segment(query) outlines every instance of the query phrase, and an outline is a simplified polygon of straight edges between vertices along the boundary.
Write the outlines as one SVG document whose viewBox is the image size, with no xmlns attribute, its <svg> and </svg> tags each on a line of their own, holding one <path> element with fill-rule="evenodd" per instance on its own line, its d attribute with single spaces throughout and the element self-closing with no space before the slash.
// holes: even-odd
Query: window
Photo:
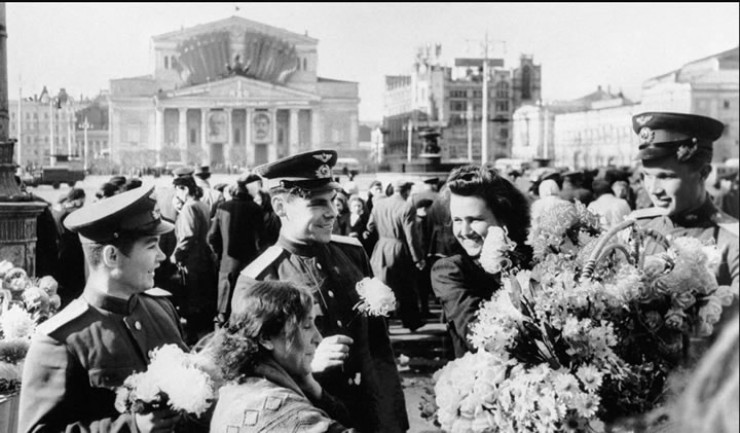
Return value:
<svg viewBox="0 0 740 433">
<path fill-rule="evenodd" d="M 509 134 L 509 133 L 507 128 L 501 128 L 499 132 L 499 134 L 500 138 L 504 139 L 508 138 Z"/>
<path fill-rule="evenodd" d="M 307 60 L 305 57 L 303 60 L 303 70 L 306 71 L 307 69 Z"/>
<path fill-rule="evenodd" d="M 196 144 L 196 130 L 193 128 L 191 128 L 190 131 L 190 141 L 189 139 L 190 144 Z"/>
<path fill-rule="evenodd" d="M 509 96 L 509 84 L 506 82 L 499 82 L 496 86 L 496 97 L 501 98 L 508 98 Z"/>
<path fill-rule="evenodd" d="M 473 97 L 476 98 L 482 98 L 482 91 L 477 90 L 473 92 Z"/>
<path fill-rule="evenodd" d="M 169 56 L 165 56 L 164 59 L 164 65 L 165 69 L 169 69 Z"/>
<path fill-rule="evenodd" d="M 496 104 L 496 111 L 499 112 L 508 112 L 509 108 L 509 104 L 508 101 L 497 101 Z"/>
<path fill-rule="evenodd" d="M 527 100 L 531 99 L 531 71 L 529 66 L 524 66 L 522 73 L 522 99 Z"/>
<path fill-rule="evenodd" d="M 171 68 L 174 69 L 178 69 L 178 62 L 176 57 L 172 56 L 171 59 Z"/>
<path fill-rule="evenodd" d="M 451 101 L 450 105 L 451 111 L 466 111 L 467 109 L 467 102 L 465 101 Z"/>
<path fill-rule="evenodd" d="M 466 98 L 467 96 L 467 91 L 465 90 L 454 90 L 450 92 L 450 97 L 453 98 Z"/>
<path fill-rule="evenodd" d="M 729 100 L 725 100 L 724 102 L 723 100 L 723 108 L 726 109 L 730 109 L 731 107 L 731 102 Z"/>
<path fill-rule="evenodd" d="M 233 130 L 233 142 L 238 144 L 241 143 L 241 139 L 240 134 L 241 130 L 237 128 Z"/>
</svg>

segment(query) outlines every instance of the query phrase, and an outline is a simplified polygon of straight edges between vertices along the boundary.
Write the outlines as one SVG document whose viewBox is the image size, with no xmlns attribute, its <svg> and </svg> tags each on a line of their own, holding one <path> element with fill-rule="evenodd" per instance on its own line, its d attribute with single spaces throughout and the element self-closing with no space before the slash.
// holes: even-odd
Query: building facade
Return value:
<svg viewBox="0 0 740 433">
<path fill-rule="evenodd" d="M 384 157 L 387 161 L 413 159 L 428 153 L 423 136 L 431 131 L 439 133 L 439 152 L 443 161 L 481 161 L 483 105 L 483 59 L 455 59 L 456 68 L 440 65 L 441 46 L 437 45 L 433 54 L 429 46 L 419 49 L 411 75 L 386 76 L 383 125 L 385 148 Z M 510 156 L 512 140 L 512 112 L 522 104 L 531 104 L 541 99 L 541 66 L 535 65 L 532 56 L 521 56 L 519 66 L 513 69 L 505 69 L 501 59 L 489 59 L 487 87 L 487 138 L 488 154 L 493 158 Z"/>
<path fill-rule="evenodd" d="M 210 165 L 214 170 L 258 165 L 298 152 L 317 148 L 356 149 L 358 142 L 358 83 L 317 77 L 318 40 L 239 17 L 231 18 L 153 37 L 155 68 L 152 75 L 111 81 L 109 102 L 111 158 L 120 164 L 133 166 L 154 165 L 162 166 L 169 162 Z"/>
</svg>

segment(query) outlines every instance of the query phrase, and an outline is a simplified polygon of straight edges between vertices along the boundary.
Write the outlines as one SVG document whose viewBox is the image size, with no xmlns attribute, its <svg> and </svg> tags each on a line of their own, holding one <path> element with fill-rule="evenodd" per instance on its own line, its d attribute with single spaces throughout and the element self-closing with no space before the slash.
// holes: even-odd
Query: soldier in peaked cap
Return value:
<svg viewBox="0 0 740 433">
<path fill-rule="evenodd" d="M 719 284 L 731 286 L 737 295 L 740 273 L 738 255 L 738 221 L 716 208 L 706 190 L 705 183 L 710 172 L 714 141 L 722 135 L 725 125 L 713 118 L 689 114 L 662 112 L 647 112 L 632 117 L 633 128 L 639 137 L 639 157 L 642 161 L 645 188 L 655 207 L 635 211 L 632 215 L 642 225 L 674 237 L 683 236 L 694 237 L 706 243 L 715 242 L 721 251 L 721 262 L 716 266 L 715 273 Z M 656 242 L 646 246 L 646 254 L 654 254 L 663 250 Z"/>
<path fill-rule="evenodd" d="M 337 159 L 336 151 L 329 150 L 316 150 L 295 155 L 257 167 L 253 171 L 266 179 L 274 211 L 281 220 L 280 234 L 276 244 L 268 249 L 241 272 L 236 284 L 231 311 L 242 310 L 235 302 L 242 298 L 236 294 L 261 280 L 284 280 L 298 283 L 311 288 L 319 311 L 316 324 L 324 338 L 317 349 L 312 367 L 315 376 L 324 389 L 345 403 L 357 428 L 364 432 L 405 432 L 408 428 L 406 407 L 385 318 L 360 315 L 352 309 L 360 299 L 355 287 L 361 279 L 373 276 L 366 254 L 358 239 L 331 234 L 338 213 L 333 200 L 341 186 L 333 180 L 332 169 Z"/>
<path fill-rule="evenodd" d="M 20 432 L 57 431 L 135 432 L 172 431 L 179 417 L 167 408 L 144 415 L 128 413 L 121 414 L 115 409 L 116 390 L 130 374 L 146 370 L 150 351 L 166 344 L 175 344 L 185 349 L 178 314 L 169 299 L 169 293 L 153 287 L 154 271 L 165 257 L 158 245 L 159 236 L 172 230 L 173 226 L 161 219 L 151 195 L 153 188 L 140 187 L 87 206 L 70 214 L 64 221 L 65 227 L 79 234 L 90 274 L 81 296 L 40 326 L 32 341 L 24 365 L 20 403 Z"/>
</svg>

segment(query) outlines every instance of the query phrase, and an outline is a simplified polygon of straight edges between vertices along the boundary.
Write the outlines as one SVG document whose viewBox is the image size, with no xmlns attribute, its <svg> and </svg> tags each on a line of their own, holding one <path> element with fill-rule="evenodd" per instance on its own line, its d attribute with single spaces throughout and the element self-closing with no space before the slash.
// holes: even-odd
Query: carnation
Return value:
<svg viewBox="0 0 740 433">
<path fill-rule="evenodd" d="M 390 312 L 395 310 L 396 306 L 396 299 L 392 290 L 380 280 L 376 278 L 371 278 L 365 277 L 356 284 L 356 290 L 362 300 L 354 307 L 358 310 L 372 316 L 387 316 Z"/>
</svg>

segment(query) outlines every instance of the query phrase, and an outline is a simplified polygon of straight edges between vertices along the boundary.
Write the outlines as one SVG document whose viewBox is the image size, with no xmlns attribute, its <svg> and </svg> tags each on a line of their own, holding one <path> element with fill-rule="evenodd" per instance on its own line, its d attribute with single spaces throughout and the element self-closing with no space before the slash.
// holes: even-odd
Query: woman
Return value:
<svg viewBox="0 0 740 433">
<path fill-rule="evenodd" d="M 526 266 L 531 258 L 531 250 L 525 243 L 530 220 L 528 200 L 519 189 L 487 167 L 466 166 L 453 170 L 448 182 L 450 192 L 449 205 L 453 234 L 464 252 L 440 259 L 433 265 L 431 277 L 433 290 L 442 303 L 453 345 L 457 359 L 473 348 L 467 338 L 469 327 L 481 303 L 490 299 L 494 291 L 501 286 L 500 275 L 487 274 L 480 265 L 479 258 L 484 240 L 490 226 L 504 227 L 508 232 L 509 238 L 517 244 L 514 254 L 519 264 Z"/>
<path fill-rule="evenodd" d="M 241 432 L 289 432 L 300 431 L 323 432 L 354 432 L 346 428 L 339 422 L 346 422 L 348 415 L 344 406 L 325 391 L 313 377 L 311 367 L 313 357 L 322 338 L 314 322 L 315 312 L 312 295 L 306 290 L 287 282 L 275 281 L 264 281 L 236 294 L 232 303 L 233 309 L 229 327 L 219 330 L 207 348 L 217 361 L 228 384 L 222 388 L 211 420 L 210 433 Z"/>
<path fill-rule="evenodd" d="M 350 232 L 350 210 L 347 201 L 347 197 L 344 193 L 339 191 L 334 199 L 334 204 L 337 210 L 337 216 L 332 229 L 332 234 L 343 235 L 348 235 Z"/>
<path fill-rule="evenodd" d="M 196 185 L 193 176 L 182 176 L 172 179 L 175 190 L 174 200 L 181 205 L 176 207 L 178 213 L 175 223 L 175 231 L 177 243 L 169 260 L 180 269 L 183 286 L 182 292 L 176 295 L 182 316 L 187 320 L 185 327 L 186 343 L 192 344 L 205 334 L 213 329 L 213 321 L 216 316 L 217 284 L 216 266 L 213 252 L 207 240 L 210 223 L 210 208 L 200 200 L 203 194 L 201 188 Z"/>
</svg>

